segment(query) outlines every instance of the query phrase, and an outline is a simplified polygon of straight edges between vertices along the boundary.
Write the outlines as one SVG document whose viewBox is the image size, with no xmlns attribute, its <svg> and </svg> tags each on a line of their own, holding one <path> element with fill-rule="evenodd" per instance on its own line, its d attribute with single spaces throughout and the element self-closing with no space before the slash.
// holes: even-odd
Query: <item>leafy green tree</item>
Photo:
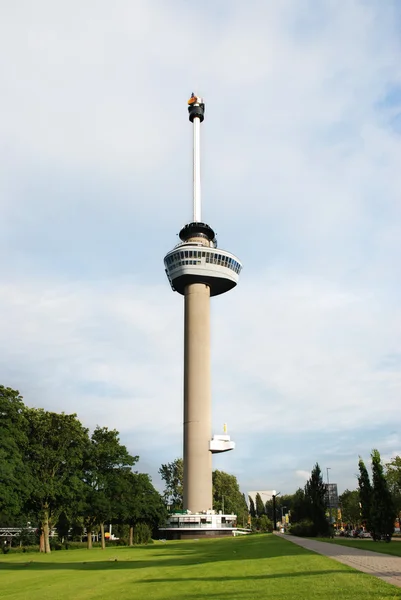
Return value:
<svg viewBox="0 0 401 600">
<path fill-rule="evenodd" d="M 271 533 L 273 530 L 273 525 L 272 521 L 268 518 L 266 514 L 263 514 L 259 517 L 258 522 L 258 527 L 261 532 L 266 532 Z"/>
<path fill-rule="evenodd" d="M 256 513 L 255 504 L 251 496 L 249 496 L 249 513 L 252 519 L 253 519 L 256 517 Z"/>
<path fill-rule="evenodd" d="M 85 450 L 83 470 L 83 477 L 84 487 L 82 512 L 85 519 L 85 524 L 87 531 L 87 540 L 88 548 L 92 548 L 92 536 L 94 525 L 100 525 L 102 548 L 105 549 L 104 523 L 112 521 L 114 516 L 118 514 L 119 506 L 115 491 L 124 476 L 138 460 L 139 456 L 131 456 L 125 446 L 120 443 L 118 431 L 97 426 L 93 433 Z"/>
<path fill-rule="evenodd" d="M 56 525 L 60 513 L 74 501 L 81 488 L 81 473 L 84 449 L 88 439 L 88 432 L 82 425 L 75 414 L 69 415 L 50 412 L 40 409 L 27 409 L 26 414 L 28 425 L 28 444 L 25 454 L 25 459 L 29 467 L 34 484 L 27 502 L 29 508 L 36 516 L 42 527 L 43 533 L 44 551 L 49 554 L 50 550 L 49 534 L 52 526 Z"/>
<path fill-rule="evenodd" d="M 362 521 L 365 525 L 366 529 L 370 532 L 372 532 L 371 514 L 372 496 L 372 488 L 368 472 L 364 462 L 360 456 L 358 463 L 359 471 L 358 481 L 359 489 L 359 498 L 361 511 L 361 515 Z"/>
<path fill-rule="evenodd" d="M 317 462 L 312 470 L 310 479 L 307 482 L 304 489 L 305 495 L 305 500 L 307 515 L 314 524 L 315 532 L 315 536 L 324 536 L 329 535 L 330 527 L 326 517 L 326 500 L 327 488 L 323 481 L 320 467 Z"/>
<path fill-rule="evenodd" d="M 158 472 L 165 484 L 165 488 L 163 496 L 166 504 L 170 509 L 171 511 L 183 509 L 183 475 L 184 473 L 183 458 L 176 458 L 172 463 L 162 464 Z"/>
<path fill-rule="evenodd" d="M 70 520 L 65 510 L 63 510 L 60 514 L 58 520 L 57 519 L 56 529 L 58 537 L 60 541 L 61 542 L 63 542 L 67 539 L 70 528 Z"/>
<path fill-rule="evenodd" d="M 396 455 L 390 462 L 386 464 L 386 472 L 385 474 L 388 486 L 392 495 L 393 500 L 397 515 L 400 523 L 401 505 L 401 457 Z"/>
<path fill-rule="evenodd" d="M 297 523 L 303 521 L 308 518 L 308 514 L 309 514 L 307 502 L 305 497 L 305 493 L 304 489 L 300 488 L 295 492 L 293 499 L 293 503 L 291 513 L 291 523 Z"/>
<path fill-rule="evenodd" d="M 371 505 L 371 511 L 370 515 L 372 528 L 374 533 L 374 539 L 383 539 L 390 543 L 394 530 L 394 523 L 396 514 L 392 497 L 385 477 L 380 455 L 377 449 L 373 449 L 371 454 L 372 464 L 372 473 L 373 489 Z"/>
<path fill-rule="evenodd" d="M 125 474 L 123 486 L 117 492 L 117 497 L 120 503 L 119 515 L 121 521 L 129 525 L 129 545 L 132 546 L 134 542 L 135 532 L 139 524 L 145 524 L 149 527 L 151 532 L 156 533 L 157 529 L 165 523 L 168 515 L 165 505 L 162 498 L 152 484 L 150 478 L 147 474 L 130 472 Z"/>
<path fill-rule="evenodd" d="M 240 490 L 238 482 L 235 476 L 219 470 L 215 470 L 212 475 L 213 487 L 213 506 L 216 511 L 222 510 L 226 514 L 230 514 L 234 513 L 237 517 L 237 522 L 242 526 L 247 522 L 248 516 L 248 509 L 243 495 Z"/>
<path fill-rule="evenodd" d="M 151 541 L 152 530 L 150 526 L 146 523 L 139 522 L 135 529 L 134 538 L 133 542 L 137 545 L 142 544 L 147 544 Z"/>
<path fill-rule="evenodd" d="M 341 513 L 342 521 L 350 525 L 354 528 L 360 525 L 361 521 L 361 509 L 360 504 L 359 491 L 355 490 L 351 491 L 347 489 L 339 496 L 339 501 L 341 509 Z"/>
<path fill-rule="evenodd" d="M 280 495 L 275 497 L 276 518 L 279 517 L 280 519 L 282 514 L 291 513 L 294 505 L 295 494 L 286 494 Z M 273 500 L 271 499 L 265 503 L 265 512 L 268 517 L 271 521 L 274 521 L 273 510 Z"/>
<path fill-rule="evenodd" d="M 386 478 L 390 487 L 394 487 L 397 491 L 401 491 L 401 457 L 397 455 L 388 463 L 386 465 Z"/>
<path fill-rule="evenodd" d="M 241 527 L 247 527 L 249 523 L 250 519 L 249 518 L 249 513 L 248 506 L 246 500 L 245 494 L 243 492 L 240 502 L 239 506 L 237 510 L 237 526 Z"/>
<path fill-rule="evenodd" d="M 28 442 L 28 424 L 26 416 L 26 408 L 18 391 L 0 385 L 0 521 L 4 522 L 4 526 L 10 526 L 13 522 L 17 525 L 22 513 L 24 503 L 30 492 L 33 484 L 28 466 L 24 458 Z"/>
<path fill-rule="evenodd" d="M 265 505 L 259 493 L 257 493 L 255 497 L 255 503 L 256 513 L 258 517 L 260 517 L 265 514 Z"/>
</svg>

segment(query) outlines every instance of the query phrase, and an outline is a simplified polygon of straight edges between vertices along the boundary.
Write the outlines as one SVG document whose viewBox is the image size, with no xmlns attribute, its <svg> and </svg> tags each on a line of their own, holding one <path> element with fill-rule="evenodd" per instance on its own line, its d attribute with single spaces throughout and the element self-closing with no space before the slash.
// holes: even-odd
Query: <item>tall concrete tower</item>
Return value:
<svg viewBox="0 0 401 600">
<path fill-rule="evenodd" d="M 215 234 L 212 228 L 202 221 L 201 207 L 200 152 L 200 125 L 204 121 L 205 105 L 203 99 L 193 94 L 188 102 L 189 119 L 193 126 L 193 221 L 182 228 L 179 235 L 181 241 L 164 259 L 166 273 L 173 290 L 184 296 L 184 435 L 183 455 L 184 461 L 184 509 L 194 513 L 204 513 L 213 509 L 212 488 L 212 453 L 232 450 L 235 446 L 227 434 L 211 436 L 211 389 L 210 366 L 210 298 L 227 292 L 236 286 L 242 266 L 240 262 L 233 254 L 218 248 Z"/>
</svg>

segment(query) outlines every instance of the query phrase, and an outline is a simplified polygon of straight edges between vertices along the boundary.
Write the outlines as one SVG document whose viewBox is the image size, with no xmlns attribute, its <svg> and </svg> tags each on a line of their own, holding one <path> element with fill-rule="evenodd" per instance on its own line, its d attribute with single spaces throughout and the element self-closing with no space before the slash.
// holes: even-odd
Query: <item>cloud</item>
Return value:
<svg viewBox="0 0 401 600">
<path fill-rule="evenodd" d="M 339 484 L 352 485 L 358 454 L 377 446 L 387 456 L 400 445 L 387 437 L 396 418 L 400 388 L 401 327 L 399 270 L 396 258 L 401 252 L 399 167 L 401 150 L 397 120 L 401 113 L 399 11 L 395 3 L 353 1 L 344 7 L 330 1 L 317 4 L 309 1 L 207 3 L 204 12 L 182 2 L 115 2 L 54 3 L 44 0 L 0 8 L 0 68 L 3 93 L 0 127 L 3 176 L 0 183 L 2 230 L 0 366 L 4 383 L 21 389 L 28 403 L 77 413 L 88 425 L 105 424 L 119 428 L 127 444 L 154 468 L 181 453 L 182 391 L 182 299 L 172 294 L 164 278 L 162 257 L 176 242 L 175 233 L 191 216 L 191 132 L 184 101 L 193 89 L 206 96 L 206 119 L 202 129 L 202 179 L 205 219 L 217 230 L 221 246 L 238 254 L 244 265 L 239 288 L 228 296 L 212 300 L 213 425 L 216 432 L 225 421 L 238 445 L 235 452 L 215 460 L 227 470 L 238 474 L 244 489 L 296 489 L 298 473 L 303 473 L 318 460 L 336 470 Z"/>
<path fill-rule="evenodd" d="M 310 471 L 300 470 L 296 470 L 295 475 L 300 479 L 306 482 L 310 477 L 311 473 Z"/>
</svg>

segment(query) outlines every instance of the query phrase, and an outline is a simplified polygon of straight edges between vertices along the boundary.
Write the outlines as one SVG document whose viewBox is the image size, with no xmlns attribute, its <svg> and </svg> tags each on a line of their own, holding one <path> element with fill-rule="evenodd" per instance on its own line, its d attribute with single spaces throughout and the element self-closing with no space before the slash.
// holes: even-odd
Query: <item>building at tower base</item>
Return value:
<svg viewBox="0 0 401 600">
<path fill-rule="evenodd" d="M 236 522 L 237 518 L 235 514 L 225 515 L 212 511 L 194 514 L 187 511 L 177 511 L 170 516 L 166 527 L 159 529 L 159 535 L 169 540 L 206 538 L 215 537 L 223 537 L 235 535 L 240 531 L 245 531 L 236 527 Z"/>
</svg>

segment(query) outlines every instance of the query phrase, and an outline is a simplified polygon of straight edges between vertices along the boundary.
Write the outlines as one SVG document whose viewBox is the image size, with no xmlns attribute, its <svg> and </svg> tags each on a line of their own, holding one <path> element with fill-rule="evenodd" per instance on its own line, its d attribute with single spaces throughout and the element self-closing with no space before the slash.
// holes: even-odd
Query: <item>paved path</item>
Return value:
<svg viewBox="0 0 401 600">
<path fill-rule="evenodd" d="M 356 569 L 375 576 L 395 586 L 401 587 L 401 557 L 397 557 L 381 553 L 340 545 L 312 540 L 289 535 L 277 534 L 289 541 L 319 554 L 327 556 Z"/>
</svg>

